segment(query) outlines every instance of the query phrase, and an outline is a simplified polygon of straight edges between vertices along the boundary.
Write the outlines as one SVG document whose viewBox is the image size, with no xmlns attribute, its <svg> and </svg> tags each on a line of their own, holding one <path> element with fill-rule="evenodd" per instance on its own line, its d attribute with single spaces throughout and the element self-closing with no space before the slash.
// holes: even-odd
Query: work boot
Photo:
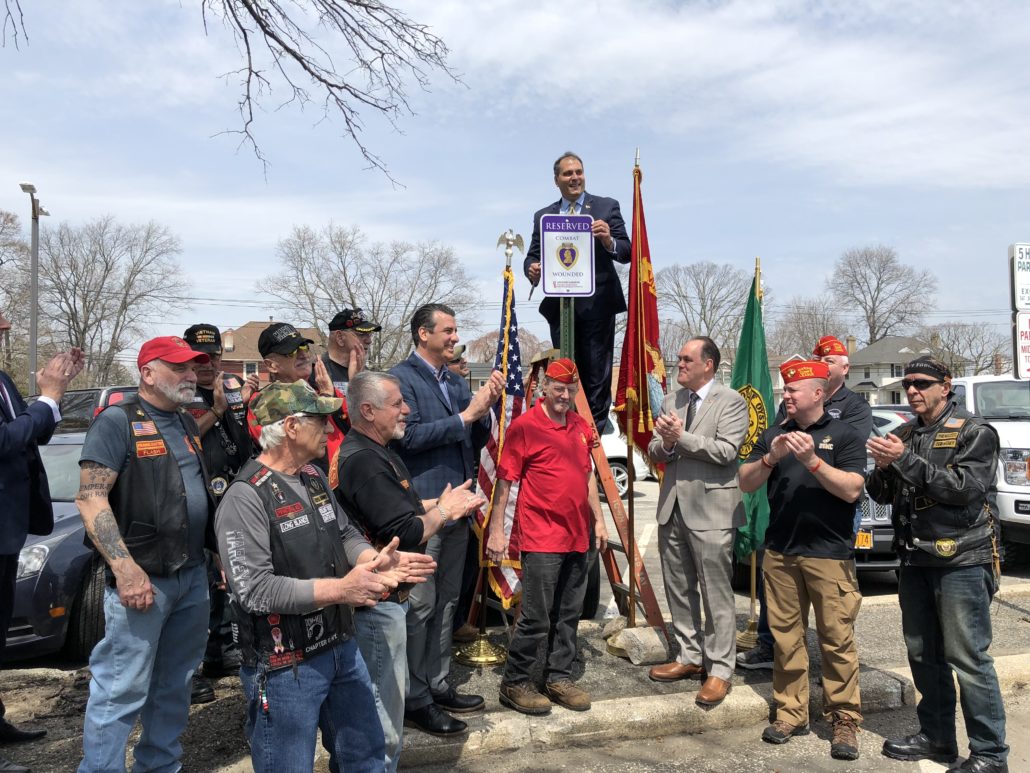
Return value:
<svg viewBox="0 0 1030 773">
<path fill-rule="evenodd" d="M 571 680 L 566 679 L 553 682 L 548 682 L 545 686 L 545 692 L 550 699 L 568 709 L 576 711 L 585 711 L 591 709 L 591 699 L 589 694 L 575 685 Z"/>
<path fill-rule="evenodd" d="M 540 715 L 550 713 L 552 706 L 550 700 L 536 689 L 535 685 L 527 681 L 510 683 L 502 682 L 499 689 L 499 698 L 501 704 L 520 712 L 531 715 Z"/>
<path fill-rule="evenodd" d="M 895 759 L 912 761 L 928 759 L 943 763 L 949 763 L 955 761 L 958 756 L 957 745 L 953 743 L 949 744 L 940 744 L 933 742 L 923 731 L 906 737 L 885 740 L 882 749 L 884 755 Z"/>
<path fill-rule="evenodd" d="M 854 719 L 842 713 L 834 713 L 832 721 L 833 733 L 830 753 L 832 758 L 844 760 L 856 760 L 859 756 L 857 737 L 858 728 L 857 723 Z"/>
<path fill-rule="evenodd" d="M 191 692 L 190 699 L 191 705 L 206 703 L 214 701 L 216 696 L 212 685 L 209 679 L 199 675 L 194 675 L 191 685 Z"/>
<path fill-rule="evenodd" d="M 791 737 L 798 736 L 807 735 L 810 731 L 808 724 L 805 724 L 796 726 L 782 720 L 776 720 L 764 730 L 762 736 L 762 740 L 769 743 L 778 744 L 783 744 L 788 742 Z"/>
</svg>

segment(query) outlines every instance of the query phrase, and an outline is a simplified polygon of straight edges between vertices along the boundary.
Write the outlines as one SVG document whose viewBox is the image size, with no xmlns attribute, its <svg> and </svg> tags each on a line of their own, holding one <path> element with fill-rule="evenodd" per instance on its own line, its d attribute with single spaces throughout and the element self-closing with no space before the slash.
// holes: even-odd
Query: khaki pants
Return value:
<svg viewBox="0 0 1030 773">
<path fill-rule="evenodd" d="M 810 605 L 814 612 L 822 659 L 822 680 L 824 692 L 823 717 L 830 720 L 833 713 L 844 714 L 858 722 L 862 719 L 860 703 L 858 658 L 854 638 L 854 625 L 861 603 L 853 560 L 839 560 L 785 555 L 767 549 L 763 564 L 768 620 L 775 642 L 773 690 L 777 708 L 775 718 L 796 726 L 808 723 L 809 696 L 808 655 L 805 640 Z"/>
</svg>

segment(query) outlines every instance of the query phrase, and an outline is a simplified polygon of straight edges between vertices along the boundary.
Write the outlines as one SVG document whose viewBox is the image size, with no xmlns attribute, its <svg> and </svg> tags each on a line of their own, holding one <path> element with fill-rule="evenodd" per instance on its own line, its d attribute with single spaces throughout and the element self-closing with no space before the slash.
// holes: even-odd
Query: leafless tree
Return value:
<svg viewBox="0 0 1030 773">
<path fill-rule="evenodd" d="M 848 249 L 838 260 L 831 275 L 826 281 L 826 286 L 842 309 L 856 314 L 866 329 L 866 343 L 871 344 L 888 335 L 900 334 L 919 323 L 922 309 L 933 307 L 938 282 L 930 270 L 918 271 L 901 263 L 895 250 L 882 244 L 870 247 Z"/>
<path fill-rule="evenodd" d="M 19 218 L 14 214 L 0 209 L 0 296 L 0 312 L 11 324 L 14 334 L 6 330 L 0 330 L 0 367 L 16 380 L 20 390 L 28 386 L 20 380 L 24 368 L 13 369 L 13 365 L 16 360 L 20 362 L 24 349 L 23 343 L 25 336 L 18 333 L 24 330 L 23 318 L 27 310 L 28 287 L 26 266 L 29 247 L 22 236 Z"/>
<path fill-rule="evenodd" d="M 1011 338 L 988 325 L 956 322 L 946 322 L 921 328 L 916 336 L 929 344 L 934 355 L 949 365 L 955 375 L 993 374 L 998 364 L 1005 370 L 1011 369 Z"/>
<path fill-rule="evenodd" d="M 330 224 L 319 230 L 306 226 L 296 226 L 290 236 L 280 241 L 276 249 L 284 270 L 261 281 L 256 289 L 278 299 L 280 308 L 296 322 L 310 324 L 325 332 L 334 314 L 342 308 L 361 308 L 384 329 L 374 337 L 369 359 L 371 367 L 386 368 L 404 358 L 411 349 L 409 321 L 414 311 L 421 305 L 431 302 L 446 303 L 456 310 L 460 327 L 472 327 L 478 322 L 473 313 L 475 296 L 470 279 L 452 249 L 433 242 L 408 243 L 402 242 L 368 244 L 358 227 L 346 227 Z"/>
<path fill-rule="evenodd" d="M 82 386 L 102 386 L 124 379 L 126 374 L 118 360 L 120 354 L 143 335 L 148 324 L 181 307 L 190 288 L 175 258 L 181 251 L 180 240 L 165 227 L 152 222 L 141 225 L 122 225 L 107 215 L 77 228 L 66 223 L 41 233 L 39 274 L 41 317 L 54 346 L 80 346 L 87 355 L 87 369 L 75 384 Z"/>
<path fill-rule="evenodd" d="M 273 107 L 317 105 L 323 119 L 342 121 L 344 136 L 351 138 L 369 165 L 388 174 L 384 161 L 370 150 L 362 138 L 363 110 L 385 117 L 394 127 L 399 116 L 413 114 L 408 95 L 409 84 L 428 90 L 432 72 L 440 72 L 457 83 L 461 79 L 447 66 L 448 46 L 425 25 L 415 22 L 399 10 L 378 0 L 199 0 L 205 34 L 211 22 L 219 22 L 231 34 L 240 57 L 240 68 L 223 75 L 228 79 L 238 78 L 240 89 L 238 105 L 242 126 L 226 133 L 238 134 L 264 164 L 265 160 L 254 133 L 255 110 L 274 98 Z M 10 37 L 16 47 L 27 34 L 20 0 L 4 0 L 3 43 Z"/>
<path fill-rule="evenodd" d="M 833 300 L 827 295 L 811 298 L 795 296 L 782 307 L 778 308 L 767 304 L 764 309 L 767 328 L 767 351 L 787 357 L 796 354 L 809 355 L 820 338 L 826 335 L 833 335 L 844 341 L 849 331 L 847 320 Z"/>
<path fill-rule="evenodd" d="M 465 342 L 467 346 L 466 358 L 471 362 L 493 364 L 496 358 L 498 339 L 498 334 L 497 330 L 492 330 L 476 338 Z M 551 348 L 550 342 L 541 340 L 527 330 L 519 329 L 519 342 L 525 374 L 528 376 L 529 363 L 534 356 L 540 352 Z"/>
<path fill-rule="evenodd" d="M 683 325 L 682 330 L 690 335 L 705 335 L 711 337 L 721 349 L 736 347 L 752 277 L 750 273 L 725 264 L 703 261 L 686 265 L 675 265 L 659 270 L 656 275 L 660 312 L 663 317 L 671 318 Z M 663 357 L 672 354 L 663 350 Z"/>
</svg>

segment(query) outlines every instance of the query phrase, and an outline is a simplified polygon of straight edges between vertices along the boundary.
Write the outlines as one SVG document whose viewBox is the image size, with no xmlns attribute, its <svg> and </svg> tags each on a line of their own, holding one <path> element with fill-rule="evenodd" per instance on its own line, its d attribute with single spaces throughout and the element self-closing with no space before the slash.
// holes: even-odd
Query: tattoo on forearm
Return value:
<svg viewBox="0 0 1030 773">
<path fill-rule="evenodd" d="M 80 486 L 77 499 L 85 499 L 106 497 L 112 488 L 117 477 L 117 472 L 95 462 L 86 461 L 81 464 L 80 471 Z"/>
<path fill-rule="evenodd" d="M 108 561 L 131 557 L 123 542 L 118 526 L 111 509 L 107 508 L 98 513 L 93 522 L 92 527 L 89 531 L 91 539 Z"/>
</svg>

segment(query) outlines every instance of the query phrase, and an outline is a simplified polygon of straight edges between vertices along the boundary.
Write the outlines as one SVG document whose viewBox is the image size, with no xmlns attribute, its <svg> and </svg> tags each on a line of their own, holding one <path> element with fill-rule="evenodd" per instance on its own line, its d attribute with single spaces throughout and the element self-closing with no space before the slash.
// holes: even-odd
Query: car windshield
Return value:
<svg viewBox="0 0 1030 773">
<path fill-rule="evenodd" d="M 1030 420 L 1030 381 L 991 381 L 977 384 L 974 390 L 975 413 L 986 419 L 1016 418 Z"/>
<path fill-rule="evenodd" d="M 82 444 L 55 443 L 38 447 L 47 473 L 51 497 L 55 501 L 74 501 L 79 487 L 79 468 L 78 464 L 82 449 Z"/>
</svg>

